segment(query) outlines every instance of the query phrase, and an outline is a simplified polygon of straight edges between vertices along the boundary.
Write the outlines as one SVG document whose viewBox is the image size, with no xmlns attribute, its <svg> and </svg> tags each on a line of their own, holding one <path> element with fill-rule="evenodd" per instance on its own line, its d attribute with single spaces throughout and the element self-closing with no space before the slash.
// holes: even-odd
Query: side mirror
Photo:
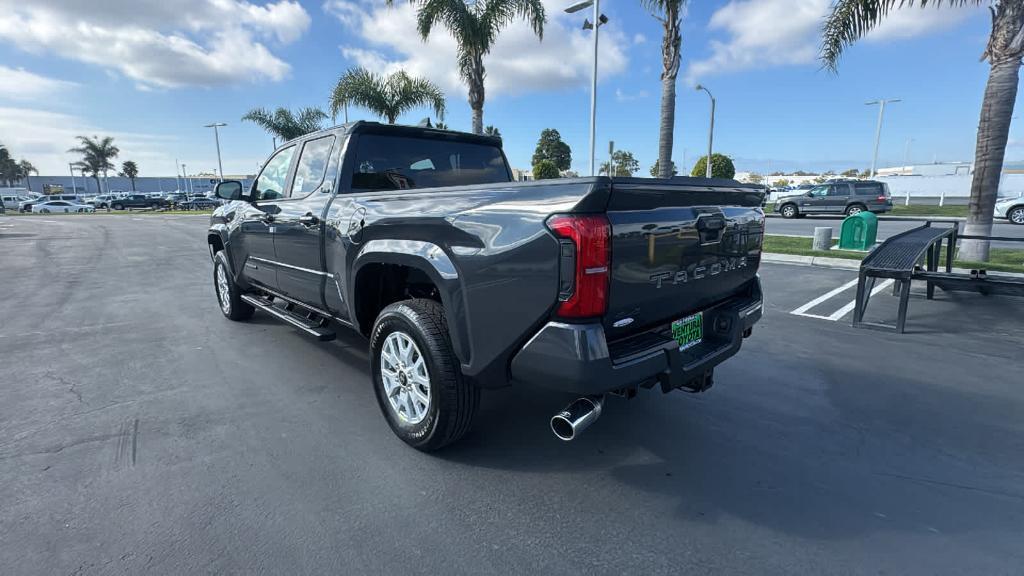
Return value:
<svg viewBox="0 0 1024 576">
<path fill-rule="evenodd" d="M 812 192 L 808 192 L 804 195 L 807 197 L 814 197 L 814 193 Z"/>
<path fill-rule="evenodd" d="M 215 188 L 215 195 L 219 198 L 230 201 L 233 200 L 238 200 L 242 198 L 242 182 L 230 180 L 218 183 Z"/>
</svg>

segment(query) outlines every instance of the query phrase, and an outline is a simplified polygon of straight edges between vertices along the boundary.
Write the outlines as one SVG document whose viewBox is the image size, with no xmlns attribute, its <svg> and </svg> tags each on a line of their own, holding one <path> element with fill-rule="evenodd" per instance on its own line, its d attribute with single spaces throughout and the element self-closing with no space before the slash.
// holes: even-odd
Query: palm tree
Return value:
<svg viewBox="0 0 1024 576">
<path fill-rule="evenodd" d="M 101 173 L 105 178 L 108 171 L 115 168 L 112 161 L 120 152 L 118 147 L 113 144 L 113 138 L 108 136 L 101 139 L 95 135 L 91 138 L 84 136 L 78 136 L 79 146 L 71 148 L 68 152 L 80 154 L 82 159 L 72 164 L 84 173 L 89 173 L 96 182 L 98 191 L 103 191 L 99 177 Z"/>
<path fill-rule="evenodd" d="M 448 130 L 450 129 L 448 125 L 445 123 L 440 121 L 436 123 L 435 122 L 434 126 L 436 129 L 443 130 Z"/>
<path fill-rule="evenodd" d="M 502 137 L 499 129 L 492 125 L 488 125 L 484 130 L 484 134 L 489 135 L 487 136 Z"/>
<path fill-rule="evenodd" d="M 472 111 L 472 131 L 477 134 L 483 134 L 483 109 L 485 98 L 485 80 L 486 74 L 483 59 L 491 50 L 499 32 L 514 20 L 525 19 L 539 39 L 543 39 L 543 27 L 546 21 L 544 6 L 541 0 L 477 0 L 467 4 L 466 0 L 408 0 L 417 7 L 417 28 L 425 42 L 435 25 L 440 24 L 447 28 L 457 42 L 457 63 L 460 75 L 468 86 L 468 101 Z M 389 6 L 396 0 L 386 0 Z"/>
<path fill-rule="evenodd" d="M 137 165 L 134 161 L 128 160 L 122 163 L 121 169 L 121 173 L 124 177 L 128 177 L 130 179 L 132 192 L 136 190 L 135 180 L 138 176 L 139 170 Z"/>
<path fill-rule="evenodd" d="M 658 170 L 657 178 L 670 178 L 672 174 L 672 153 L 674 134 L 676 91 L 676 81 L 681 59 L 681 19 L 686 0 L 641 0 L 641 4 L 661 23 L 663 28 L 662 51 L 662 63 L 663 67 L 661 75 L 662 89 L 660 114 Z"/>
<path fill-rule="evenodd" d="M 843 51 L 878 25 L 894 9 L 919 5 L 922 9 L 928 5 L 956 7 L 989 3 L 992 17 L 992 30 L 982 58 L 989 61 L 990 69 L 982 105 L 978 131 L 968 219 L 964 231 L 966 235 L 991 235 L 993 214 L 1018 87 L 1019 70 L 1024 56 L 1024 0 L 861 0 L 836 0 L 824 25 L 821 58 L 827 68 L 835 71 Z M 987 261 L 989 256 L 989 241 L 964 240 L 960 252 L 960 259 L 974 261 Z"/>
<path fill-rule="evenodd" d="M 0 182 L 3 182 L 6 186 L 10 187 L 15 180 L 17 180 L 19 171 L 17 162 L 12 158 L 8 149 L 2 144 L 0 144 Z"/>
<path fill-rule="evenodd" d="M 32 191 L 30 177 L 33 172 L 38 176 L 38 171 L 30 161 L 24 159 L 18 162 L 18 170 L 20 178 L 22 178 L 26 181 L 26 185 L 29 191 Z"/>
<path fill-rule="evenodd" d="M 441 89 L 428 80 L 412 77 L 402 70 L 386 75 L 379 75 L 360 67 L 350 69 L 340 77 L 330 97 L 330 113 L 335 116 L 344 107 L 351 104 L 365 108 L 374 114 L 386 118 L 388 123 L 393 124 L 400 115 L 415 107 L 429 105 L 439 119 L 443 119 L 445 111 L 445 98 Z"/>
<path fill-rule="evenodd" d="M 288 141 L 323 128 L 323 123 L 328 117 L 326 113 L 317 107 L 308 107 L 299 109 L 296 114 L 281 106 L 272 112 L 264 108 L 256 108 L 251 110 L 240 119 L 244 121 L 249 121 L 258 125 L 268 132 L 284 141 Z"/>
</svg>

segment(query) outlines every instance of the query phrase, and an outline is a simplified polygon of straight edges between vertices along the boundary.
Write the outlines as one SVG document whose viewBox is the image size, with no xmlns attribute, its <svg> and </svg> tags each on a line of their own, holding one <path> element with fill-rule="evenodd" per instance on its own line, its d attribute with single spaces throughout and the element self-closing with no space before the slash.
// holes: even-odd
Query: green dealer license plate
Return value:
<svg viewBox="0 0 1024 576">
<path fill-rule="evenodd" d="M 703 337 L 703 313 L 699 312 L 690 316 L 674 321 L 671 326 L 673 337 L 679 345 L 680 351 L 690 348 L 700 343 Z"/>
</svg>

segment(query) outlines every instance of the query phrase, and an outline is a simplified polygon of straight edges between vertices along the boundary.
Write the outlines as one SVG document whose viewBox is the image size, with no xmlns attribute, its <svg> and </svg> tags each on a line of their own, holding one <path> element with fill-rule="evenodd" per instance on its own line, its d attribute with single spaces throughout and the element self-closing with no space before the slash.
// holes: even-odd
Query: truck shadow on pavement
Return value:
<svg viewBox="0 0 1024 576">
<path fill-rule="evenodd" d="M 1024 467 L 1015 456 L 1024 444 L 1020 435 L 1007 437 L 1001 423 L 1013 420 L 1013 407 L 978 399 L 952 387 L 935 387 L 928 377 L 892 373 L 885 367 L 875 372 L 876 383 L 865 387 L 862 377 L 836 364 L 766 370 L 772 355 L 753 353 L 721 370 L 717 386 L 704 396 L 693 397 L 677 392 L 664 396 L 654 389 L 630 401 L 610 397 L 602 418 L 572 443 L 557 441 L 548 428 L 548 419 L 572 397 L 544 391 L 516 389 L 488 392 L 471 435 L 437 456 L 466 465 L 519 472 L 556 474 L 551 479 L 591 485 L 595 475 L 612 477 L 622 498 L 647 500 L 654 516 L 671 511 L 672 524 L 740 521 L 811 539 L 859 538 L 867 534 L 897 531 L 927 535 L 989 531 L 1005 536 L 1019 531 L 1024 513 L 1024 491 L 1019 487 Z M 947 417 L 954 406 L 976 411 L 952 427 Z M 918 406 L 908 399 L 927 395 Z M 613 497 L 604 483 L 605 491 L 597 499 Z"/>
</svg>

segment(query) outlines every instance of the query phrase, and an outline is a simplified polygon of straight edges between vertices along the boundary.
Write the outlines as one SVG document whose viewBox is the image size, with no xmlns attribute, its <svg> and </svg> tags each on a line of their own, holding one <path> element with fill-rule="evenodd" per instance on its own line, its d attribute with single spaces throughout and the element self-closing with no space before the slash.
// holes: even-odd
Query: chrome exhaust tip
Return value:
<svg viewBox="0 0 1024 576">
<path fill-rule="evenodd" d="M 571 441 L 580 433 L 596 421 L 600 416 L 602 411 L 604 396 L 587 396 L 579 398 L 568 405 L 565 409 L 553 416 L 550 423 L 552 431 L 558 438 L 564 441 Z"/>
</svg>

